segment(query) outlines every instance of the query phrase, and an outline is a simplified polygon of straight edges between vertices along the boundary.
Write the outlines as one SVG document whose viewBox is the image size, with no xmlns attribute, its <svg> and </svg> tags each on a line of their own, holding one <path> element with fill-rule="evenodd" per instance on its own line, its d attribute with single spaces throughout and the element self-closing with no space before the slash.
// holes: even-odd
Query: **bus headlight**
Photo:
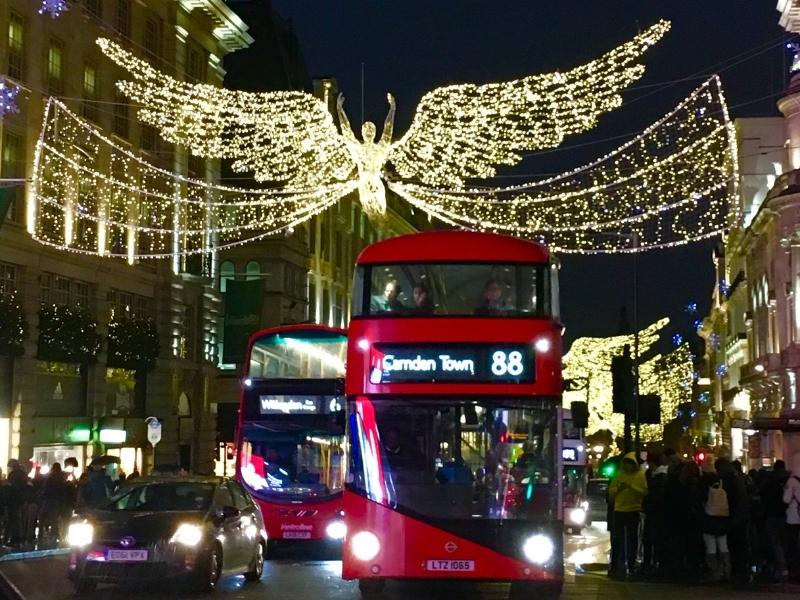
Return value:
<svg viewBox="0 0 800 600">
<path fill-rule="evenodd" d="M 555 549 L 554 545 L 551 539 L 545 535 L 541 534 L 535 534 L 526 539 L 523 546 L 523 553 L 528 560 L 536 564 L 542 565 L 548 562 L 553 556 Z"/>
<path fill-rule="evenodd" d="M 380 543 L 376 535 L 368 531 L 360 531 L 353 536 L 351 540 L 351 546 L 353 554 L 358 560 L 365 561 L 373 560 L 380 550 Z"/>
<path fill-rule="evenodd" d="M 587 515 L 585 508 L 574 508 L 569 511 L 569 521 L 576 525 L 582 526 L 585 524 Z"/>
<path fill-rule="evenodd" d="M 82 547 L 90 545 L 93 540 L 93 527 L 91 524 L 84 522 L 77 522 L 69 525 L 67 536 L 67 541 L 70 546 L 77 547 Z"/>
<path fill-rule="evenodd" d="M 337 519 L 329 523 L 326 528 L 326 535 L 330 538 L 336 540 L 340 540 L 344 538 L 346 533 L 346 526 L 342 520 Z"/>
</svg>

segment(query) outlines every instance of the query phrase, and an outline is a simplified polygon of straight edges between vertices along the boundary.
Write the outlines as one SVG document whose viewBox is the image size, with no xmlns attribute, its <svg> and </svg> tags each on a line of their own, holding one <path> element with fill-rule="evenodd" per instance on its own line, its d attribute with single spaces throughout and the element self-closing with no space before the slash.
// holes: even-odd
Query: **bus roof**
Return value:
<svg viewBox="0 0 800 600">
<path fill-rule="evenodd" d="M 346 337 L 347 333 L 346 330 L 329 326 L 310 323 L 283 325 L 275 327 L 259 330 L 251 335 L 248 346 L 251 346 L 259 339 L 270 335 L 309 332 L 325 332 L 336 333 Z"/>
<path fill-rule="evenodd" d="M 536 242 L 498 234 L 464 231 L 433 231 L 398 236 L 372 244 L 363 250 L 357 258 L 357 264 L 374 264 L 459 261 L 525 263 L 541 263 L 549 261 L 550 254 L 546 247 Z"/>
</svg>

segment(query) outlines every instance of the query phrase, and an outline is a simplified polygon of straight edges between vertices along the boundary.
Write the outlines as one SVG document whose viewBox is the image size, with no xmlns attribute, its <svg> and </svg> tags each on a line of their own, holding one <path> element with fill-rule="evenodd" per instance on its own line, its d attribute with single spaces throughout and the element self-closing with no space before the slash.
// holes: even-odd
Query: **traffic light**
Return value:
<svg viewBox="0 0 800 600">
<path fill-rule="evenodd" d="M 619 464 L 619 457 L 612 457 L 603 462 L 600 466 L 599 471 L 602 476 L 606 478 L 611 479 L 615 476 L 618 470 Z"/>
<path fill-rule="evenodd" d="M 626 344 L 623 355 L 613 357 L 611 363 L 613 411 L 616 413 L 629 414 L 633 406 L 634 378 L 633 375 L 633 362 L 630 356 L 629 348 Z"/>
<path fill-rule="evenodd" d="M 694 455 L 695 461 L 698 465 L 702 465 L 706 460 L 708 456 L 705 450 L 697 450 Z"/>
</svg>

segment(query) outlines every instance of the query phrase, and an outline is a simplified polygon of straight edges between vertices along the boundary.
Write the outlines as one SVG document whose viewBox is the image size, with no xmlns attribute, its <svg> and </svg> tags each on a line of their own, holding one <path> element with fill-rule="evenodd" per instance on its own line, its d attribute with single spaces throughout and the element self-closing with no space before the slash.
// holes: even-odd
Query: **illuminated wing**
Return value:
<svg viewBox="0 0 800 600">
<path fill-rule="evenodd" d="M 295 188 L 307 188 L 347 180 L 355 167 L 331 116 L 324 103 L 305 92 L 276 92 L 254 93 L 222 89 L 208 84 L 193 84 L 179 81 L 137 58 L 110 40 L 100 38 L 97 43 L 106 55 L 133 75 L 133 80 L 117 82 L 117 86 L 126 96 L 139 105 L 138 116 L 144 122 L 160 130 L 162 137 L 168 141 L 186 146 L 193 154 L 204 157 L 233 159 L 232 168 L 238 172 L 253 172 L 255 179 L 262 182 L 279 182 Z"/>
<path fill-rule="evenodd" d="M 519 152 L 557 146 L 566 135 L 582 132 L 594 127 L 599 116 L 621 104 L 620 91 L 641 77 L 645 67 L 636 61 L 669 30 L 669 22 L 661 21 L 630 41 L 592 62 L 564 73 L 558 72 L 536 75 L 509 82 L 483 85 L 463 84 L 439 88 L 426 94 L 421 101 L 409 131 L 394 147 L 389 159 L 400 178 L 419 180 L 425 184 L 437 187 L 461 188 L 465 179 L 494 177 L 496 165 L 514 165 L 521 159 Z"/>
</svg>

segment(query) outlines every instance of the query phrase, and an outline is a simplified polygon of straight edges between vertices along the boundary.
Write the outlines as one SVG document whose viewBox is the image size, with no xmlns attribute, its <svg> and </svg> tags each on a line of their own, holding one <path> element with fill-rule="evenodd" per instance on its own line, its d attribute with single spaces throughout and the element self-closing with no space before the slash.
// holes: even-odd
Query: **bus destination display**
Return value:
<svg viewBox="0 0 800 600">
<path fill-rule="evenodd" d="M 534 379 L 533 353 L 530 345 L 520 344 L 379 344 L 374 347 L 370 382 L 374 384 L 404 382 L 466 382 L 481 383 L 504 382 L 532 383 Z"/>
</svg>

